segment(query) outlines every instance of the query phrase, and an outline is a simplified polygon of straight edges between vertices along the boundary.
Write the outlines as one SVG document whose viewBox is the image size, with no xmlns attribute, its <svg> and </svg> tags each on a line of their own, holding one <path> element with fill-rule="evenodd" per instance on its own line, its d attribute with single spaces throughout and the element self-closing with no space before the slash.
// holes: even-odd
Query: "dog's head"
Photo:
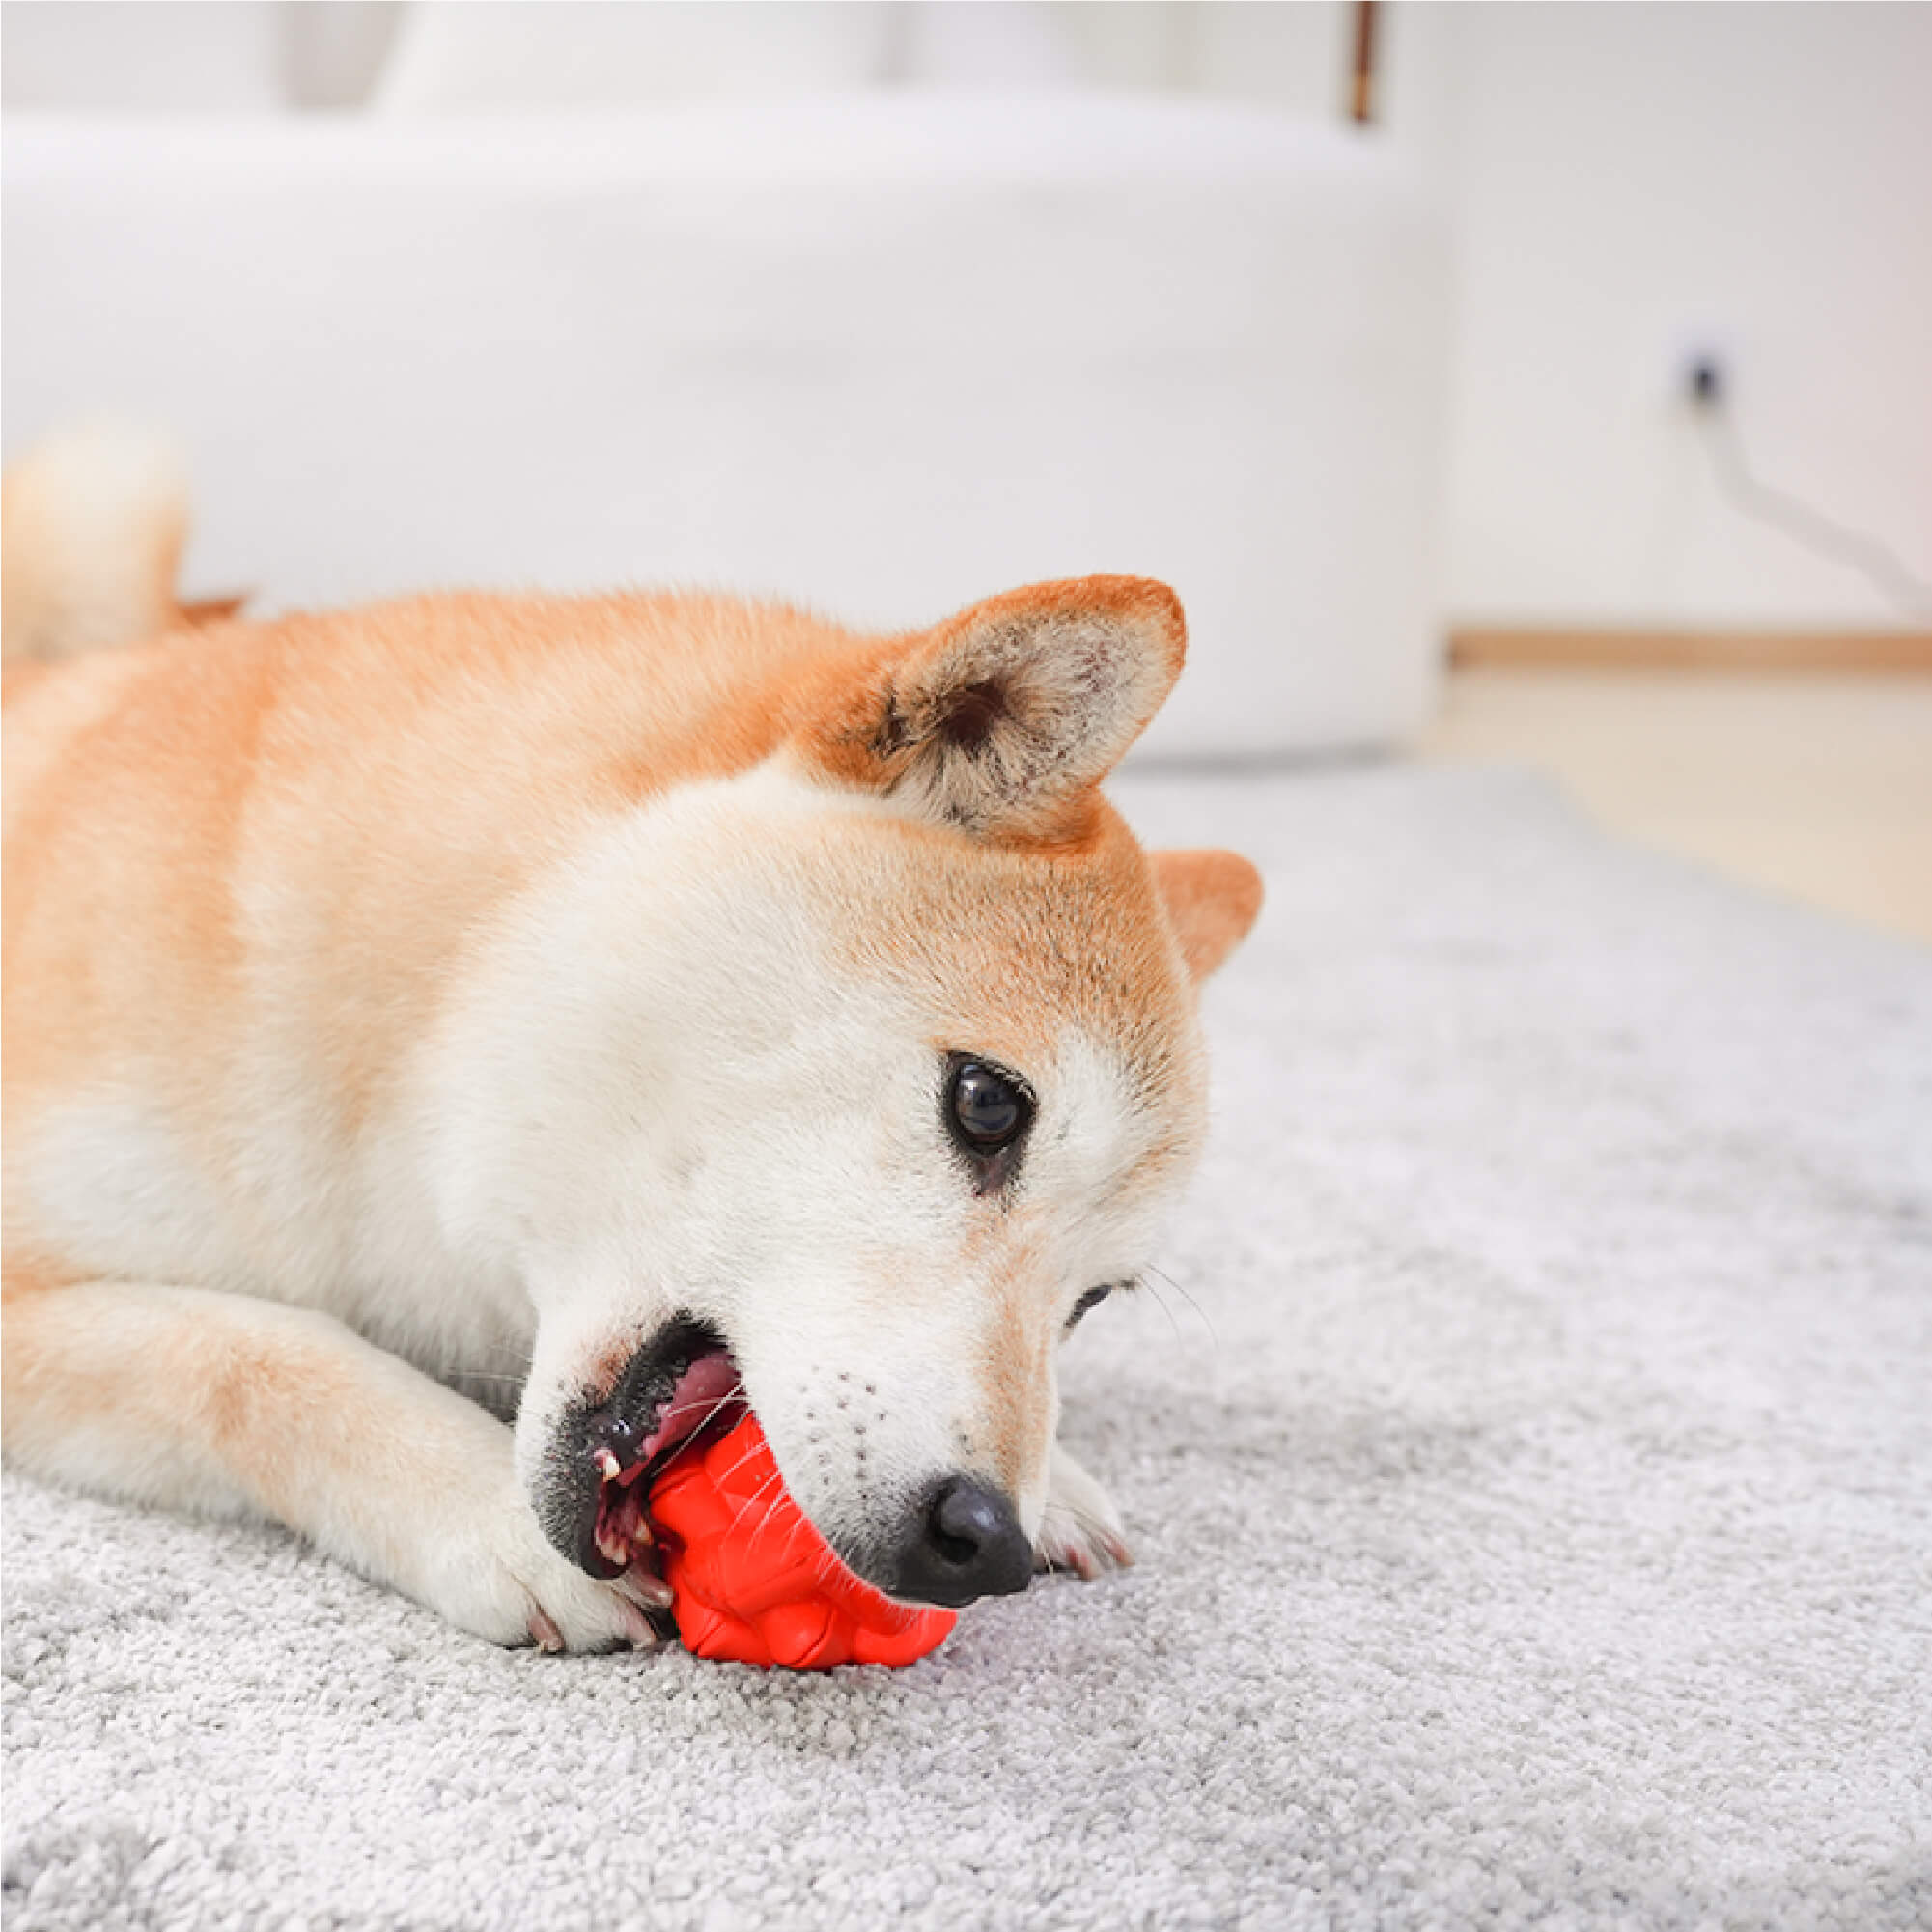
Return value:
<svg viewBox="0 0 1932 1932">
<path fill-rule="evenodd" d="M 795 1498 L 854 1570 L 900 1598 L 954 1603 L 1025 1582 L 1056 1419 L 1055 1350 L 1083 1313 L 1145 1266 L 1161 1217 L 1195 1160 L 1205 1110 L 1194 989 L 1248 929 L 1261 897 L 1254 869 L 1224 852 L 1145 854 L 1096 787 L 1164 699 L 1183 661 L 1184 623 L 1171 592 L 1139 579 L 1100 578 L 1014 592 L 919 635 L 814 658 L 758 699 L 777 715 L 776 748 L 735 772 L 661 792 L 537 892 L 495 951 L 492 1000 L 546 998 L 542 1049 L 496 1082 L 520 1115 L 469 1178 L 499 1195 L 539 1301 L 536 1357 L 518 1431 L 519 1466 L 546 1529 L 585 1567 L 607 1573 L 613 1470 L 644 1466 L 741 1380 Z"/>
</svg>

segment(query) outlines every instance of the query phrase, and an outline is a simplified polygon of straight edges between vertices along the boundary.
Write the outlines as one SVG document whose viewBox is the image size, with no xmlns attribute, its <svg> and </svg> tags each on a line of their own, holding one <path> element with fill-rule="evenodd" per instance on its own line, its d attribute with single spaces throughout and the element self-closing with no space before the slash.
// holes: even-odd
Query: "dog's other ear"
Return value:
<svg viewBox="0 0 1932 1932">
<path fill-rule="evenodd" d="M 1198 984 L 1215 971 L 1251 929 L 1261 908 L 1264 888 L 1260 873 L 1248 860 L 1227 850 L 1163 850 L 1150 854 L 1156 880 L 1191 978 Z"/>
<path fill-rule="evenodd" d="M 1186 634 L 1180 603 L 1168 587 L 1145 578 L 1097 576 L 1027 587 L 987 601 L 873 658 L 866 675 L 809 734 L 808 755 L 838 781 L 887 793 L 918 815 L 979 834 L 1050 838 L 1068 822 L 1067 805 L 1106 774 L 1158 710 L 1182 667 Z"/>
</svg>

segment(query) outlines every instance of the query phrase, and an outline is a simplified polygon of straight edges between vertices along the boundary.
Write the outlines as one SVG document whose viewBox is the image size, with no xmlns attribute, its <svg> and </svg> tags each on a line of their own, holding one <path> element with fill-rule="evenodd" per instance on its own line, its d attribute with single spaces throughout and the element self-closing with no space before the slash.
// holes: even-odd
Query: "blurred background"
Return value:
<svg viewBox="0 0 1932 1932">
<path fill-rule="evenodd" d="M 198 511 L 186 590 L 271 609 L 434 585 L 704 582 L 798 597 L 867 625 L 922 622 L 1010 582 L 1106 569 L 1166 576 L 1190 606 L 1191 670 L 1144 756 L 1244 761 L 1383 752 L 1541 764 L 1611 826 L 1866 921 L 1932 939 L 1932 9 L 1925 6 L 918 1 L 470 4 L 10 0 L 4 8 L 4 442 L 10 458 L 50 428 L 102 412 L 165 427 L 186 451 Z"/>
</svg>

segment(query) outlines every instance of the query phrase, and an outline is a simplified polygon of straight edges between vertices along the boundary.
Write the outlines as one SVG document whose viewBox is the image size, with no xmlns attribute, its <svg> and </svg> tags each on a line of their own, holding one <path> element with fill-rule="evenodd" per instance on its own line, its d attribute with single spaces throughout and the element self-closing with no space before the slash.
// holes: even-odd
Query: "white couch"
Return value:
<svg viewBox="0 0 1932 1932">
<path fill-rule="evenodd" d="M 1437 663 L 1435 552 L 1445 350 L 1446 243 L 1430 201 L 1373 142 L 1274 113 L 1170 98 L 875 92 L 676 102 L 643 112 L 433 119 L 379 115 L 159 120 L 16 111 L 5 126 L 5 436 L 9 451 L 51 424 L 104 409 L 170 425 L 190 447 L 200 512 L 191 588 L 253 587 L 272 605 L 340 600 L 442 581 L 580 585 L 669 579 L 783 593 L 880 626 L 923 620 L 1011 581 L 1109 569 L 1166 576 L 1186 598 L 1195 636 L 1192 668 L 1147 747 L 1173 755 L 1261 753 L 1386 743 L 1423 714 Z"/>
</svg>

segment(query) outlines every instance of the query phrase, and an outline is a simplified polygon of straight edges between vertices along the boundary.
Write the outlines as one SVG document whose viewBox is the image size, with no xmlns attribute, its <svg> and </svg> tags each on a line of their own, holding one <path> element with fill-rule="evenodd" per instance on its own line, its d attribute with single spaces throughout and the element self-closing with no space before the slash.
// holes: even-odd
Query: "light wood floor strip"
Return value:
<svg viewBox="0 0 1932 1932">
<path fill-rule="evenodd" d="M 1416 748 L 1438 759 L 1499 759 L 1533 766 L 1558 778 L 1606 826 L 1866 924 L 1932 942 L 1932 676 L 1890 674 L 1818 675 L 1472 668 L 1450 673 L 1442 712 Z"/>
</svg>

